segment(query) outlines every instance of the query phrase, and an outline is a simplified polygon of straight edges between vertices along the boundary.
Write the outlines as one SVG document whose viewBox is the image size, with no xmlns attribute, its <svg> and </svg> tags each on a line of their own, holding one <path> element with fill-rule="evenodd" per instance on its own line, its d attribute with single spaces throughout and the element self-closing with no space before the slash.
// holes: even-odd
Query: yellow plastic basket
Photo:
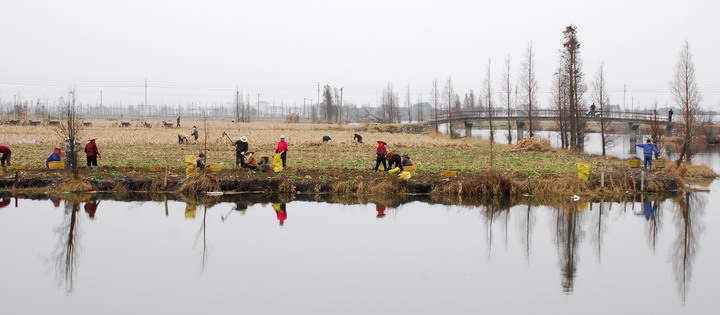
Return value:
<svg viewBox="0 0 720 315">
<path fill-rule="evenodd" d="M 658 159 L 654 161 L 654 167 L 658 169 L 661 169 L 666 167 L 667 160 L 663 158 L 662 159 Z"/>
<path fill-rule="evenodd" d="M 207 166 L 208 170 L 213 171 L 221 171 L 222 169 L 222 164 L 218 163 L 212 163 Z"/>
<path fill-rule="evenodd" d="M 64 169 L 64 162 L 62 161 L 52 161 L 48 163 L 48 168 L 51 169 Z"/>
<path fill-rule="evenodd" d="M 453 177 L 457 176 L 458 172 L 457 171 L 449 170 L 444 170 L 439 173 L 442 175 L 448 177 Z"/>
<path fill-rule="evenodd" d="M 7 169 L 10 170 L 21 170 L 25 169 L 25 166 L 16 165 L 14 166 L 7 166 Z"/>
<path fill-rule="evenodd" d="M 628 167 L 633 168 L 639 168 L 641 165 L 641 160 L 639 159 L 632 159 L 628 161 Z"/>
<path fill-rule="evenodd" d="M 156 172 L 161 171 L 163 168 L 160 166 L 151 166 L 147 168 L 150 170 L 148 171 Z"/>
</svg>

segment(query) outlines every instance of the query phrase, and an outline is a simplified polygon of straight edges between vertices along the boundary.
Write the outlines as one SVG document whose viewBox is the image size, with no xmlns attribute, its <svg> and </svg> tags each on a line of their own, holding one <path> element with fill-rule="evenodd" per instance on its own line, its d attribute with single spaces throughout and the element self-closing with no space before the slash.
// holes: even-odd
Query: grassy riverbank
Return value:
<svg viewBox="0 0 720 315">
<path fill-rule="evenodd" d="M 626 168 L 626 160 L 554 149 L 541 141 L 526 141 L 518 145 L 490 145 L 487 141 L 476 139 L 450 139 L 442 135 L 375 132 L 363 132 L 365 143 L 359 144 L 351 140 L 358 127 L 341 127 L 330 125 L 263 123 L 237 124 L 221 121 L 211 121 L 206 134 L 201 122 L 187 122 L 187 126 L 197 125 L 201 132 L 200 141 L 185 145 L 177 145 L 177 133 L 190 133 L 185 129 L 115 127 L 113 122 L 100 122 L 83 130 L 82 139 L 96 137 L 102 157 L 99 161 L 100 167 L 93 169 L 81 168 L 81 180 L 106 182 L 130 179 L 147 183 L 136 187 L 148 190 L 180 189 L 185 175 L 182 159 L 183 155 L 194 155 L 206 150 L 210 163 L 223 163 L 224 171 L 207 173 L 218 181 L 285 183 L 274 188 L 293 191 L 300 187 L 308 191 L 354 193 L 392 193 L 415 192 L 413 184 L 424 184 L 422 190 L 435 194 L 587 194 L 593 192 L 625 192 L 640 190 L 640 170 Z M 19 179 L 36 179 L 55 180 L 68 177 L 64 170 L 47 170 L 43 163 L 53 148 L 62 144 L 61 138 L 50 128 L 24 126 L 20 127 L 0 126 L 3 132 L 0 140 L 13 149 L 13 164 L 25 166 L 18 174 Z M 234 148 L 228 139 L 221 136 L 225 131 L 233 140 L 246 135 L 250 141 L 250 149 L 260 156 L 272 156 L 279 134 L 285 134 L 290 145 L 287 169 L 280 173 L 253 172 L 234 168 Z M 408 184 L 384 172 L 373 172 L 376 140 L 387 141 L 389 150 L 409 154 L 419 167 Z M 698 166 L 683 170 L 673 169 L 648 174 L 644 190 L 659 191 L 681 188 L 684 181 L 697 177 L 711 177 L 715 174 Z M 589 163 L 591 170 L 590 181 L 577 180 L 577 163 Z M 441 170 L 458 170 L 458 177 L 442 177 Z M 150 172 L 149 166 L 167 167 L 169 172 Z M 15 179 L 15 172 L 7 171 L 1 177 L 6 181 Z M 321 138 L 326 135 L 334 140 L 322 144 Z"/>
</svg>

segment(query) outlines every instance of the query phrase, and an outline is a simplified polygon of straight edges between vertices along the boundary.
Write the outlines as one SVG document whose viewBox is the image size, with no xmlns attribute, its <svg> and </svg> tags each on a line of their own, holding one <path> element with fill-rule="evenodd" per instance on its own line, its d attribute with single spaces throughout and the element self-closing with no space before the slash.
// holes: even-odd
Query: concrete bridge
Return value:
<svg viewBox="0 0 720 315">
<path fill-rule="evenodd" d="M 666 126 L 666 134 L 671 135 L 673 130 L 673 125 L 668 120 L 668 113 L 655 113 L 651 111 L 607 111 L 605 118 L 611 123 L 628 123 L 631 137 L 638 134 L 640 125 L 650 124 L 656 120 Z M 450 113 L 446 111 L 437 115 L 437 119 L 431 122 L 440 124 L 449 123 L 464 123 L 466 134 L 469 134 L 475 122 L 486 122 L 491 120 L 488 110 L 464 110 Z M 509 112 L 505 110 L 498 110 L 492 117 L 493 122 L 500 123 L 506 122 L 509 120 L 514 123 L 517 130 L 517 140 L 522 139 L 526 123 L 529 119 L 526 111 L 521 111 L 513 110 Z M 536 110 L 532 116 L 534 122 L 554 122 L 558 120 L 559 110 L 543 110 Z M 584 113 L 583 118 L 586 121 L 594 121 L 599 122 L 601 117 L 599 111 Z M 672 117 L 672 122 L 679 118 L 676 112 Z M 713 114 L 710 118 L 714 118 Z"/>
</svg>

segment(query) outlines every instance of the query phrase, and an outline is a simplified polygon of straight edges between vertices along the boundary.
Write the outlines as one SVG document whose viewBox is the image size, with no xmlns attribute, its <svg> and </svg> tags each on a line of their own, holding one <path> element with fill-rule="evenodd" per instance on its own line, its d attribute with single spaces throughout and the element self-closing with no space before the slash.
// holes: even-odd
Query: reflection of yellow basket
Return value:
<svg viewBox="0 0 720 315">
<path fill-rule="evenodd" d="M 161 171 L 163 168 L 160 166 L 151 166 L 147 168 L 150 170 L 148 171 L 156 172 Z"/>
<path fill-rule="evenodd" d="M 20 170 L 25 169 L 25 166 L 21 166 L 17 165 L 19 166 L 7 166 L 7 169 L 10 170 Z"/>
<path fill-rule="evenodd" d="M 64 162 L 60 161 L 52 161 L 48 163 L 48 168 L 51 169 L 64 169 Z"/>
<path fill-rule="evenodd" d="M 221 171 L 222 169 L 222 164 L 220 163 L 212 163 L 208 165 L 207 169 L 211 171 Z"/>
<path fill-rule="evenodd" d="M 663 158 L 659 159 L 656 159 L 654 162 L 654 167 L 658 169 L 661 169 L 666 167 L 666 164 L 667 160 Z"/>
<path fill-rule="evenodd" d="M 641 160 L 636 158 L 637 159 L 632 159 L 628 161 L 628 167 L 633 168 L 637 168 L 641 166 Z"/>
<path fill-rule="evenodd" d="M 457 176 L 457 171 L 448 170 L 444 170 L 439 173 L 442 175 L 448 177 L 453 177 Z"/>
</svg>

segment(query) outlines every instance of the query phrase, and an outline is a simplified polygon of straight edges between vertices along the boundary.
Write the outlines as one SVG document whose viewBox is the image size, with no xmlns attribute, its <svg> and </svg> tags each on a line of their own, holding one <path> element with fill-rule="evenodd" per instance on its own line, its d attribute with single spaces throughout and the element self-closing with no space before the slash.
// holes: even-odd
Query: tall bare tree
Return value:
<svg viewBox="0 0 720 315">
<path fill-rule="evenodd" d="M 577 27 L 570 25 L 563 31 L 564 37 L 562 54 L 564 77 L 567 81 L 567 91 L 568 108 L 570 117 L 569 122 L 570 144 L 570 149 L 575 150 L 582 150 L 584 142 L 585 130 L 585 124 L 583 96 L 587 89 L 583 80 L 584 74 L 582 70 L 582 60 L 580 56 L 580 44 L 577 38 Z"/>
<path fill-rule="evenodd" d="M 446 82 L 443 93 L 443 97 L 447 103 L 448 119 L 448 133 L 450 137 L 455 137 L 453 127 L 452 121 L 453 103 L 456 103 L 457 97 L 453 85 L 451 77 L 449 77 Z"/>
<path fill-rule="evenodd" d="M 80 107 L 77 101 L 77 93 L 75 89 L 69 89 L 67 98 L 60 98 L 60 115 L 61 121 L 57 128 L 57 131 L 60 136 L 65 139 L 69 150 L 65 150 L 73 179 L 79 179 L 78 166 L 78 158 L 79 144 L 78 140 L 82 127 L 82 122 L 80 116 Z"/>
<path fill-rule="evenodd" d="M 553 82 L 552 99 L 553 108 L 557 113 L 557 119 L 556 121 L 560 137 L 561 147 L 565 149 L 569 148 L 569 127 L 568 129 L 569 121 L 569 115 L 567 109 L 567 98 L 565 74 L 562 70 L 562 62 L 554 74 L 555 78 Z"/>
<path fill-rule="evenodd" d="M 511 117 L 511 111 L 512 103 L 511 99 L 512 91 L 512 87 L 510 79 L 511 64 L 510 63 L 510 55 L 508 54 L 505 61 L 505 65 L 504 70 L 502 76 L 502 84 L 501 89 L 502 97 L 500 98 L 504 104 L 506 108 L 507 114 L 507 134 L 506 139 L 509 145 L 512 143 L 512 129 L 510 115 Z"/>
<path fill-rule="evenodd" d="M 491 78 L 491 59 L 488 59 L 485 78 L 483 82 L 483 96 L 488 114 L 488 119 L 490 132 L 490 136 L 489 136 L 491 144 L 494 142 L 495 136 L 495 132 L 494 127 L 493 120 L 495 113 L 495 106 L 493 102 L 493 98 Z"/>
<path fill-rule="evenodd" d="M 433 105 L 434 110 L 435 122 L 435 132 L 437 133 L 439 132 L 438 127 L 439 129 L 438 122 L 438 108 L 440 99 L 440 95 L 439 86 L 437 78 L 435 78 L 432 82 L 431 90 L 430 94 Z"/>
<path fill-rule="evenodd" d="M 682 132 L 682 140 L 679 155 L 676 162 L 678 166 L 684 161 L 690 161 L 695 153 L 694 143 L 697 133 L 697 117 L 699 113 L 702 96 L 699 91 L 695 77 L 695 66 L 692 60 L 693 56 L 689 49 L 689 43 L 686 41 L 680 53 L 678 61 L 675 67 L 675 73 L 673 79 L 670 83 L 671 93 L 677 104 L 682 111 L 681 115 L 684 125 Z"/>
<path fill-rule="evenodd" d="M 606 85 L 604 73 L 604 64 L 602 61 L 595 76 L 595 80 L 592 82 L 593 92 L 593 100 L 599 110 L 598 114 L 601 139 L 602 155 L 606 156 L 606 150 L 612 146 L 613 138 L 609 133 L 611 132 L 611 123 L 608 116 L 609 112 L 608 110 L 609 96 Z"/>
<path fill-rule="evenodd" d="M 387 123 L 393 123 L 397 121 L 399 122 L 399 112 L 398 108 L 399 104 L 398 95 L 394 90 L 393 85 L 389 83 L 383 90 L 382 96 L 381 113 L 381 118 L 382 122 Z"/>
<path fill-rule="evenodd" d="M 412 123 L 412 111 L 411 100 L 410 89 L 410 85 L 408 85 L 407 88 L 406 101 L 408 117 L 408 122 L 411 123 Z"/>
<path fill-rule="evenodd" d="M 532 42 L 529 42 L 525 52 L 525 56 L 521 64 L 521 70 L 518 84 L 523 95 L 523 101 L 522 99 L 525 114 L 528 118 L 528 126 L 529 136 L 533 138 L 536 127 L 536 119 L 534 119 L 537 114 L 536 94 L 539 87 L 536 79 L 534 54 Z"/>
</svg>

